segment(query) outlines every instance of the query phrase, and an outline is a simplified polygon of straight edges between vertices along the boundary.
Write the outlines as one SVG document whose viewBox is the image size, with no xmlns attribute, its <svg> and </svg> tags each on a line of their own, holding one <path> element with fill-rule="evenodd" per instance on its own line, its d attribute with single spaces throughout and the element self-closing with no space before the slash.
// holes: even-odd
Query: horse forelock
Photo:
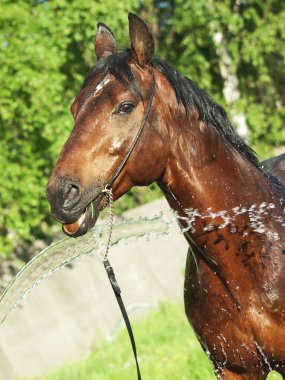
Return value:
<svg viewBox="0 0 285 380">
<path fill-rule="evenodd" d="M 89 84 L 90 80 L 96 76 L 102 81 L 106 76 L 107 74 L 111 74 L 114 78 L 122 84 L 137 96 L 141 96 L 141 94 L 134 75 L 130 67 L 129 62 L 130 54 L 130 50 L 125 50 L 125 51 L 110 55 L 104 58 L 99 60 L 90 70 L 87 74 L 84 81 L 82 88 L 83 89 Z"/>
</svg>

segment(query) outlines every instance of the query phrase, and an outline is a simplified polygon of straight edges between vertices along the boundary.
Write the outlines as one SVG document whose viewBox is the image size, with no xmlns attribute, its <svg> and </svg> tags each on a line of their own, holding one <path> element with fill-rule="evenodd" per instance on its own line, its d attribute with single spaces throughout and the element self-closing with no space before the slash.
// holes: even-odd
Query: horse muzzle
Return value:
<svg viewBox="0 0 285 380">
<path fill-rule="evenodd" d="M 62 224 L 63 232 L 69 236 L 76 237 L 80 236 L 86 233 L 90 228 L 94 226 L 98 218 L 100 212 L 103 207 L 104 203 L 100 204 L 104 195 L 102 191 L 98 191 L 94 198 L 90 200 L 90 193 L 82 190 L 80 184 L 62 176 L 51 180 L 48 185 L 46 195 L 51 207 L 51 213 L 54 218 Z"/>
<path fill-rule="evenodd" d="M 101 209 L 103 208 L 100 204 L 104 194 L 98 194 L 100 195 L 86 207 L 81 215 L 75 222 L 71 223 L 63 223 L 62 228 L 63 232 L 67 235 L 71 237 L 77 237 L 85 234 L 88 230 L 94 226 L 99 216 Z"/>
</svg>

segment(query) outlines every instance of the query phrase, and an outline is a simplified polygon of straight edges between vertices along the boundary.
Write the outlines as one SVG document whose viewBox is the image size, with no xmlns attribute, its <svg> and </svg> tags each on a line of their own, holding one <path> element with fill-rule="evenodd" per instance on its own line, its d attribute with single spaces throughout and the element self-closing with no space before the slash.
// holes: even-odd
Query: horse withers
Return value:
<svg viewBox="0 0 285 380">
<path fill-rule="evenodd" d="M 71 236 L 82 235 L 95 224 L 98 216 L 105 203 L 105 189 L 112 190 L 115 201 L 134 186 L 146 186 L 156 181 L 179 219 L 179 223 L 189 244 L 189 250 L 186 267 L 184 297 L 186 314 L 203 348 L 208 353 L 219 379 L 265 379 L 270 370 L 276 370 L 285 376 L 285 274 L 284 187 L 261 167 L 253 151 L 239 137 L 230 123 L 224 110 L 212 101 L 205 92 L 162 60 L 153 57 L 154 47 L 153 37 L 145 23 L 134 14 L 129 14 L 131 48 L 118 53 L 115 38 L 111 30 L 103 24 L 99 24 L 94 46 L 98 62 L 89 72 L 71 107 L 74 119 L 74 127 L 62 150 L 47 187 L 47 195 L 53 216 L 63 224 L 64 231 Z"/>
</svg>

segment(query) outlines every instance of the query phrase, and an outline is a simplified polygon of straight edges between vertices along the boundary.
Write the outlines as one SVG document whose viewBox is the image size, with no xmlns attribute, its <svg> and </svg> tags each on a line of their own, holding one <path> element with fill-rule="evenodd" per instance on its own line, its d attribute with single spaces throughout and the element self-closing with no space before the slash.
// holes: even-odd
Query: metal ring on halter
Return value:
<svg viewBox="0 0 285 380">
<path fill-rule="evenodd" d="M 112 189 L 108 183 L 102 191 L 102 193 L 110 193 L 108 192 L 112 191 Z"/>
</svg>

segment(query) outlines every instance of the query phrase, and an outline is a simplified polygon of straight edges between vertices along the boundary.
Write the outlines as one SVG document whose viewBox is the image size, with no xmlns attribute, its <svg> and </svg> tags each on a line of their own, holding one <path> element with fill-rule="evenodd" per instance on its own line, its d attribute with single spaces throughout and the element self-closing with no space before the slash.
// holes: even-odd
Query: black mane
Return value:
<svg viewBox="0 0 285 380">
<path fill-rule="evenodd" d="M 151 66 L 155 68 L 163 74 L 167 79 L 175 92 L 176 96 L 178 102 L 182 102 L 185 108 L 186 112 L 190 112 L 194 107 L 198 111 L 200 119 L 207 124 L 211 124 L 219 133 L 224 139 L 228 143 L 232 146 L 258 168 L 260 168 L 258 160 L 254 152 L 241 138 L 237 133 L 231 124 L 224 109 L 212 101 L 210 97 L 192 81 L 181 74 L 162 60 L 154 57 L 151 61 Z M 108 56 L 104 59 L 98 61 L 96 65 L 90 70 L 85 79 L 83 87 L 87 85 L 89 81 L 94 75 L 98 75 L 102 78 L 109 72 L 119 81 L 137 94 L 140 94 L 139 90 L 136 83 L 135 78 L 128 64 L 128 60 L 130 51 L 126 51 Z"/>
</svg>

